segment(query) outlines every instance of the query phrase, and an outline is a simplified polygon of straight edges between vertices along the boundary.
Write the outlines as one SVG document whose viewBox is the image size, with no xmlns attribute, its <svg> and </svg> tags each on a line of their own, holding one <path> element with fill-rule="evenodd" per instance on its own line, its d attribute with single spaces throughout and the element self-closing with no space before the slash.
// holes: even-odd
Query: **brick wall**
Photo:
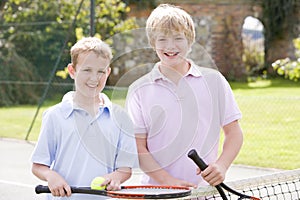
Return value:
<svg viewBox="0 0 300 200">
<path fill-rule="evenodd" d="M 190 56 L 197 64 L 209 67 L 218 68 L 228 79 L 243 80 L 246 76 L 246 71 L 242 59 L 242 54 L 243 50 L 241 33 L 244 20 L 247 16 L 253 16 L 259 19 L 262 19 L 262 13 L 261 0 L 170 0 L 157 0 L 157 3 L 169 3 L 177 5 L 183 8 L 192 16 L 195 23 L 196 33 L 196 42 L 193 46 Z M 124 86 L 128 85 L 134 80 L 150 70 L 153 63 L 158 61 L 154 51 L 149 47 L 145 33 L 143 29 L 145 26 L 145 21 L 152 10 L 138 9 L 131 5 L 131 10 L 130 15 L 136 17 L 139 23 L 141 29 L 133 30 L 130 36 L 126 36 L 127 38 L 125 43 L 114 43 L 117 54 L 117 58 L 113 64 L 116 69 L 110 78 L 110 84 Z M 276 60 L 279 56 L 283 56 L 287 57 L 293 53 L 291 47 L 288 51 L 286 47 L 276 48 L 276 54 L 267 55 L 269 60 Z M 285 42 L 291 42 L 286 38 Z"/>
</svg>

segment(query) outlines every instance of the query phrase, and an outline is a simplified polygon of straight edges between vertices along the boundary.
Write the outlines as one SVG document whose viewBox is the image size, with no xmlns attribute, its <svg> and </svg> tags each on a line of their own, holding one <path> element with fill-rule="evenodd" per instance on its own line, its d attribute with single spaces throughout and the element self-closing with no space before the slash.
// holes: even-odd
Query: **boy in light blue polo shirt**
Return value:
<svg viewBox="0 0 300 200">
<path fill-rule="evenodd" d="M 131 174 L 131 169 L 135 166 L 137 158 L 136 145 L 131 121 L 124 110 L 120 107 L 112 104 L 108 97 L 101 92 L 104 87 L 111 70 L 109 66 L 112 56 L 110 47 L 99 39 L 94 37 L 89 37 L 79 40 L 71 49 L 71 57 L 72 61 L 68 66 L 68 70 L 71 77 L 75 83 L 75 91 L 69 92 L 64 96 L 62 102 L 48 109 L 43 115 L 43 117 L 40 135 L 32 156 L 32 173 L 42 180 L 47 181 L 52 195 L 48 195 L 48 199 L 100 199 L 106 197 L 78 194 L 71 194 L 70 186 L 84 187 L 88 187 L 93 179 L 98 176 L 104 177 L 107 190 L 116 190 L 120 188 L 120 184 L 130 178 Z"/>
</svg>

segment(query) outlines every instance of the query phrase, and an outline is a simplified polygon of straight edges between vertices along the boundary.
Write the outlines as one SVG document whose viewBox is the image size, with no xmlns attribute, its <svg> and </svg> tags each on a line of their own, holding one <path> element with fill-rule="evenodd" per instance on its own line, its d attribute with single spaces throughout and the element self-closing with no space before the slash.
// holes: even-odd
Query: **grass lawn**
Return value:
<svg viewBox="0 0 300 200">
<path fill-rule="evenodd" d="M 260 81 L 248 84 L 232 83 L 231 85 L 238 103 L 243 114 L 241 124 L 245 137 L 242 149 L 235 163 L 239 163 L 256 166 L 290 169 L 300 168 L 300 160 L 299 158 L 300 150 L 299 146 L 300 142 L 300 83 L 296 83 L 284 80 L 274 80 L 272 81 Z"/>
<path fill-rule="evenodd" d="M 244 144 L 238 157 L 235 161 L 236 164 L 242 164 L 255 166 L 276 168 L 285 169 L 291 169 L 300 168 L 300 150 L 299 146 L 300 142 L 300 83 L 296 83 L 289 81 L 276 79 L 271 81 L 267 80 L 262 81 L 258 81 L 254 83 L 231 83 L 234 93 L 243 115 L 241 124 L 244 134 Z M 0 123 L 0 137 L 7 137 L 12 138 L 25 139 L 27 132 L 35 114 L 37 106 L 16 106 L 18 107 L 0 108 L 0 114 L 1 118 Z M 46 102 L 46 105 L 41 108 L 32 130 L 28 139 L 32 141 L 37 140 L 41 122 L 42 112 L 48 107 L 57 102 Z M 114 91 L 108 89 L 107 94 L 112 97 L 113 101 L 123 106 L 125 94 L 123 93 L 120 95 Z"/>
</svg>

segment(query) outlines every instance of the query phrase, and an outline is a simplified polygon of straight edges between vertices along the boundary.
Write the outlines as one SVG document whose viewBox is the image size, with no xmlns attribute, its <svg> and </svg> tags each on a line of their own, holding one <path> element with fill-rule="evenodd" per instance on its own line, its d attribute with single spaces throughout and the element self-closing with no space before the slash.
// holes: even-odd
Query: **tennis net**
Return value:
<svg viewBox="0 0 300 200">
<path fill-rule="evenodd" d="M 295 170 L 291 170 L 278 172 L 273 174 L 256 177 L 240 180 L 229 182 L 224 183 L 234 189 L 242 193 L 260 198 L 262 200 L 300 200 L 300 168 Z M 211 200 L 216 199 L 220 200 L 222 199 L 219 194 L 215 187 L 209 186 L 204 187 L 200 187 L 192 191 L 192 195 L 181 199 L 206 200 Z M 228 199 L 234 199 L 236 200 L 236 196 L 232 195 L 224 190 L 225 194 L 226 194 Z"/>
</svg>

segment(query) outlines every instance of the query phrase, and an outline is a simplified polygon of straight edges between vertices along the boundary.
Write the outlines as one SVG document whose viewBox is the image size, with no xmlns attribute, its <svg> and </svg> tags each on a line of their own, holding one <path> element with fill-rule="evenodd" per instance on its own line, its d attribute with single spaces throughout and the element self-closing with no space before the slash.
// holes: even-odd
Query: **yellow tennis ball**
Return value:
<svg viewBox="0 0 300 200">
<path fill-rule="evenodd" d="M 91 189 L 98 190 L 103 190 L 107 187 L 105 186 L 101 186 L 101 185 L 105 180 L 105 178 L 101 177 L 96 177 L 92 180 L 91 185 Z"/>
</svg>

